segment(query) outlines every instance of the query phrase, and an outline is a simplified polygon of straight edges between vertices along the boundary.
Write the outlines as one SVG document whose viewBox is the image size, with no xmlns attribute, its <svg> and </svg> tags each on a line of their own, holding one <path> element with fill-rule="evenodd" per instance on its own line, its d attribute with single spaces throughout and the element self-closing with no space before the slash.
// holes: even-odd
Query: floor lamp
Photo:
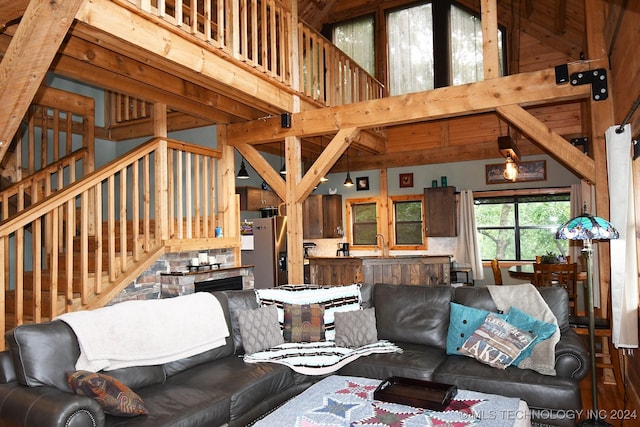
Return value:
<svg viewBox="0 0 640 427">
<path fill-rule="evenodd" d="M 617 239 L 619 236 L 618 231 L 607 221 L 601 218 L 587 214 L 585 205 L 585 213 L 570 220 L 559 228 L 556 234 L 556 239 L 579 240 L 583 241 L 583 248 L 581 252 L 584 254 L 586 262 L 587 304 L 589 323 L 589 338 L 591 362 L 592 391 L 593 415 L 590 419 L 581 421 L 577 426 L 584 427 L 591 426 L 604 427 L 612 425 L 599 418 L 597 395 L 595 345 L 595 321 L 593 296 L 592 259 L 593 252 L 592 245 L 592 240 L 604 240 Z"/>
</svg>

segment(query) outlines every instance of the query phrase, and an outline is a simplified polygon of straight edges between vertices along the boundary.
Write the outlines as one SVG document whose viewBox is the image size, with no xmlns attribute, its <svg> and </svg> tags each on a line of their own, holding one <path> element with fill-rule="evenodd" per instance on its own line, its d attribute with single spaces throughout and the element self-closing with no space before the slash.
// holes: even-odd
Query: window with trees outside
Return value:
<svg viewBox="0 0 640 427">
<path fill-rule="evenodd" d="M 377 222 L 377 202 L 368 202 L 366 203 L 351 203 L 350 205 L 352 221 L 352 245 L 376 245 L 376 234 L 378 233 Z"/>
<path fill-rule="evenodd" d="M 556 239 L 555 234 L 559 226 L 570 219 L 570 193 L 524 195 L 526 194 L 516 194 L 510 196 L 490 197 L 475 197 L 475 215 L 481 256 L 483 260 L 490 260 L 496 258 L 500 260 L 535 260 L 536 255 L 544 255 L 551 252 L 557 255 L 566 256 L 568 251 L 568 241 Z"/>
<path fill-rule="evenodd" d="M 394 228 L 393 237 L 394 246 L 410 246 L 413 248 L 417 247 L 424 248 L 423 208 L 422 197 L 418 196 L 391 196 L 392 215 Z"/>
</svg>

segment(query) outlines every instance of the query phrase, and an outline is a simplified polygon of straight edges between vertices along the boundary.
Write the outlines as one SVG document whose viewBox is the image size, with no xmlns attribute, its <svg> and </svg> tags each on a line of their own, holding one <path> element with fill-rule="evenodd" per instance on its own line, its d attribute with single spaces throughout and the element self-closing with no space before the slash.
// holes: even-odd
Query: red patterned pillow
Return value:
<svg viewBox="0 0 640 427">
<path fill-rule="evenodd" d="M 68 373 L 67 378 L 69 385 L 74 393 L 95 399 L 102 407 L 105 413 L 112 415 L 130 417 L 148 413 L 141 398 L 123 383 L 112 377 L 102 374 L 82 370 Z"/>
<path fill-rule="evenodd" d="M 283 335 L 285 342 L 317 342 L 325 340 L 324 317 L 325 307 L 321 304 L 303 304 L 303 305 L 284 303 L 284 324 Z"/>
</svg>

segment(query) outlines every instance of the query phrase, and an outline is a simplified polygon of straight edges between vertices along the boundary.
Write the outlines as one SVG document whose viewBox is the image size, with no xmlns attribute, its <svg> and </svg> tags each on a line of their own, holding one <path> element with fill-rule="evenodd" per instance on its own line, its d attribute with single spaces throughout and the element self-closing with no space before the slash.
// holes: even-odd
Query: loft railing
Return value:
<svg viewBox="0 0 640 427">
<path fill-rule="evenodd" d="M 280 1 L 272 0 L 141 0 L 127 0 L 142 10 L 156 16 L 207 43 L 214 52 L 218 50 L 233 58 L 246 64 L 287 86 L 292 87 L 293 58 L 298 58 L 300 93 L 324 106 L 334 106 L 380 98 L 386 95 L 384 86 L 320 34 L 302 22 L 291 24 L 291 13 Z M 294 50 L 292 25 L 298 25 L 298 43 Z"/>
<path fill-rule="evenodd" d="M 162 234 L 190 239 L 215 237 L 215 225 L 224 225 L 217 215 L 215 177 L 220 151 L 167 139 L 153 139 L 67 187 L 39 201 L 19 214 L 0 223 L 0 283 L 5 292 L 0 293 L 0 324 L 6 329 L 27 322 L 41 322 L 64 312 L 93 307 L 100 301 L 101 294 L 111 290 L 118 284 L 125 285 L 135 278 L 139 262 L 157 255 L 162 249 Z M 89 229 L 92 222 L 96 230 Z"/>
</svg>

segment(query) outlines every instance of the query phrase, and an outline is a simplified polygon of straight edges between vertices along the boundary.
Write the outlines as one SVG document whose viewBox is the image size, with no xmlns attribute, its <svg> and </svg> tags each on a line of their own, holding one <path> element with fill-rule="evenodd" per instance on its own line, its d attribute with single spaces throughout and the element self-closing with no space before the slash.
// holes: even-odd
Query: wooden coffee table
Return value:
<svg viewBox="0 0 640 427">
<path fill-rule="evenodd" d="M 373 393 L 382 380 L 357 377 L 351 377 L 334 375 L 321 380 L 296 397 L 290 400 L 254 424 L 259 427 L 286 426 L 343 426 L 347 427 L 362 425 L 420 427 L 428 425 L 441 425 L 447 422 L 460 426 L 505 427 L 521 427 L 530 426 L 530 416 L 527 403 L 519 399 L 464 390 L 460 390 L 445 410 L 441 412 L 374 400 Z"/>
</svg>

